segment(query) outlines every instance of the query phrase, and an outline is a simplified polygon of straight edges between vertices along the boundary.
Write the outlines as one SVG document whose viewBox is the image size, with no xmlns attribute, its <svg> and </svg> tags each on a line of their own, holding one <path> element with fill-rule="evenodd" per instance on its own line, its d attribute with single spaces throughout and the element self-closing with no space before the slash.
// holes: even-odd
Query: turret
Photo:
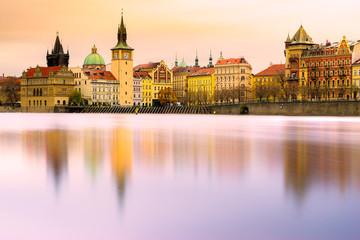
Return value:
<svg viewBox="0 0 360 240">
<path fill-rule="evenodd" d="M 198 52 L 196 49 L 196 54 L 195 63 L 195 67 L 199 67 L 198 60 Z"/>
</svg>

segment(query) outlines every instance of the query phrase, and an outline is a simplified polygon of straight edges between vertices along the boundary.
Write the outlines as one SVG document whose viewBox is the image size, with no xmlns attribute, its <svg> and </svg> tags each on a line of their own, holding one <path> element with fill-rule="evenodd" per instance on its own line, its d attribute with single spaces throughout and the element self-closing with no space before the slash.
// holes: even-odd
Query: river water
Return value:
<svg viewBox="0 0 360 240">
<path fill-rule="evenodd" d="M 128 239 L 132 240 L 193 239 L 207 240 L 234 239 L 360 239 L 360 118 L 275 117 L 253 116 L 185 115 L 19 114 L 0 114 L 0 239 Z"/>
</svg>

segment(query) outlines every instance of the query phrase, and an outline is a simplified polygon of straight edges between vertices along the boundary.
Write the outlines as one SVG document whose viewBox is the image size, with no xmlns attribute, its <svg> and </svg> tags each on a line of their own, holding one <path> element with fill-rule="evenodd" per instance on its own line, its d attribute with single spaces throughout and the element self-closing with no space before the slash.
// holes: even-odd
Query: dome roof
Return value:
<svg viewBox="0 0 360 240">
<path fill-rule="evenodd" d="M 102 56 L 97 53 L 97 49 L 95 45 L 94 46 L 92 49 L 92 53 L 87 56 L 84 61 L 84 66 L 87 65 L 105 65 L 105 62 Z"/>
<path fill-rule="evenodd" d="M 184 58 L 183 57 L 181 64 L 180 62 L 179 67 L 187 67 L 187 65 L 185 61 L 184 62 Z"/>
</svg>

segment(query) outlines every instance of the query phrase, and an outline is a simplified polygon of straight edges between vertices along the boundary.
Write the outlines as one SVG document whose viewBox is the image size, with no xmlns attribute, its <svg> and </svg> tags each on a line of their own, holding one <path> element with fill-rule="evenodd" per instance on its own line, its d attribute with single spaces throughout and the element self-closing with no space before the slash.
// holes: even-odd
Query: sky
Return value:
<svg viewBox="0 0 360 240">
<path fill-rule="evenodd" d="M 117 44 L 117 26 L 120 22 L 122 8 L 124 12 L 124 20 L 127 27 L 128 43 L 134 50 L 134 66 L 143 63 L 164 60 L 169 67 L 173 67 L 176 51 L 180 62 L 183 57 L 188 65 L 194 65 L 195 56 L 197 50 L 200 65 L 207 65 L 210 51 L 212 51 L 214 62 L 218 59 L 221 51 L 224 58 L 243 57 L 251 64 L 255 74 L 268 67 L 270 63 L 284 63 L 284 42 L 288 34 L 292 37 L 302 24 L 315 43 L 319 43 L 341 41 L 344 34 L 350 40 L 360 40 L 360 1 L 305 0 L 301 1 L 273 0 L 117 0 L 0 0 L 0 74 L 20 76 L 23 71 L 30 67 L 46 66 L 46 50 L 51 51 L 58 31 L 64 48 L 70 50 L 70 67 L 82 66 L 84 60 L 95 43 L 106 63 L 110 63 L 111 48 Z"/>
</svg>

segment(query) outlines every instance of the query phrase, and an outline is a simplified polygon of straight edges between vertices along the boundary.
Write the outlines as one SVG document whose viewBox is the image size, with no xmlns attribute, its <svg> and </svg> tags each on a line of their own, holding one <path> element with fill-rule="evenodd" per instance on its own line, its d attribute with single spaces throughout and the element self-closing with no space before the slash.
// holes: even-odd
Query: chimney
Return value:
<svg viewBox="0 0 360 240">
<path fill-rule="evenodd" d="M 3 72 L 3 76 L 4 78 L 4 74 Z"/>
</svg>

